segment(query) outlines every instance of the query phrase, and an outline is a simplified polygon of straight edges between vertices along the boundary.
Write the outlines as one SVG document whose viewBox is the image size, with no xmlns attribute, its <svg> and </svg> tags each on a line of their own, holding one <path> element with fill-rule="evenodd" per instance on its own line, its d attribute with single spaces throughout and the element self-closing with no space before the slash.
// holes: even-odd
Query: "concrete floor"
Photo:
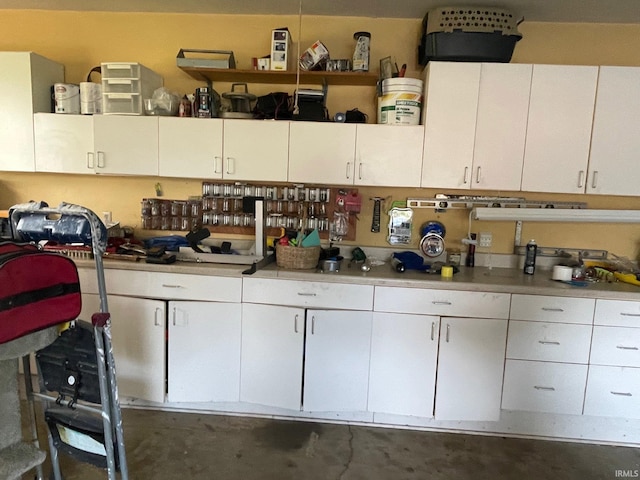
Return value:
<svg viewBox="0 0 640 480">
<path fill-rule="evenodd" d="M 631 477 L 640 469 L 640 448 L 603 446 L 558 442 L 340 425 L 225 416 L 123 409 L 123 416 L 129 476 L 132 480 L 237 480 L 324 480 L 505 479 L 609 479 Z M 61 457 L 62 470 L 65 480 L 89 480 L 107 478 L 106 471 Z M 23 479 L 32 479 L 34 475 L 25 475 Z M 45 472 L 51 471 L 46 463 Z"/>
</svg>

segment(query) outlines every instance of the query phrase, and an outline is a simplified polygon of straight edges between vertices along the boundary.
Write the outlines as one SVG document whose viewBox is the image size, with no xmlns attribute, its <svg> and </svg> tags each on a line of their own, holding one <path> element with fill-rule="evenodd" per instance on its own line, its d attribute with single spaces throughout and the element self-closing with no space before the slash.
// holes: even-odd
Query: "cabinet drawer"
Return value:
<svg viewBox="0 0 640 480">
<path fill-rule="evenodd" d="M 245 278 L 243 282 L 243 302 L 329 309 L 358 310 L 372 310 L 373 302 L 373 286 L 346 284 L 340 284 L 252 278 Z"/>
<path fill-rule="evenodd" d="M 594 326 L 590 363 L 600 365 L 623 366 L 640 367 L 640 329 L 621 327 L 616 327 Z"/>
<path fill-rule="evenodd" d="M 508 319 L 510 294 L 429 289 L 390 287 L 376 287 L 375 294 L 374 310 L 384 312 L 407 313 L 448 316 Z"/>
<path fill-rule="evenodd" d="M 521 321 L 510 320 L 509 325 L 507 347 L 507 358 L 514 359 L 588 364 L 589 354 L 591 339 L 592 327 L 588 325 L 564 324 L 556 323 Z"/>
<path fill-rule="evenodd" d="M 640 369 L 620 367 L 590 366 L 585 399 L 584 414 L 602 416 L 640 419 Z"/>
<path fill-rule="evenodd" d="M 191 300 L 241 302 L 242 278 L 218 277 L 184 274 L 176 274 L 122 270 L 113 270 L 109 269 L 104 272 L 108 294 L 114 294 L 130 296 L 176 300 Z"/>
<path fill-rule="evenodd" d="M 629 301 L 603 300 L 598 299 L 596 303 L 594 320 L 594 324 L 601 325 L 627 327 L 640 327 L 640 302 Z"/>
<path fill-rule="evenodd" d="M 583 365 L 513 360 L 507 360 L 505 368 L 502 408 L 508 410 L 518 410 L 564 414 L 571 414 L 580 415 L 582 412 L 587 374 L 587 366 Z"/>
<path fill-rule="evenodd" d="M 547 296 L 527 295 L 512 294 L 510 319 L 517 320 L 586 324 L 592 325 L 593 320 L 595 299 Z"/>
</svg>

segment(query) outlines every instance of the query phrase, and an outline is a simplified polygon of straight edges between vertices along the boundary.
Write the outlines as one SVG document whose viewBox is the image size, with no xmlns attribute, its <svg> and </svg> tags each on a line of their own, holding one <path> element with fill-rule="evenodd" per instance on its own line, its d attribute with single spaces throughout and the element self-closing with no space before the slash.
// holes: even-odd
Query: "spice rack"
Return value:
<svg viewBox="0 0 640 480">
<path fill-rule="evenodd" d="M 256 185 L 240 183 L 211 182 L 205 181 L 202 185 L 202 196 L 196 199 L 182 200 L 151 198 L 143 198 L 141 202 L 142 229 L 153 230 L 190 231 L 205 228 L 216 234 L 253 235 L 255 231 L 255 216 L 242 211 L 243 197 L 259 196 L 265 199 L 266 214 L 265 219 L 265 233 L 269 236 L 280 237 L 283 228 L 295 230 L 317 229 L 321 238 L 328 240 L 332 221 L 337 212 L 345 212 L 345 208 L 336 203 L 340 195 L 357 195 L 357 189 L 332 188 L 324 186 L 286 185 Z M 342 236 L 342 240 L 356 240 L 356 214 L 347 214 L 348 228 L 347 234 Z"/>
</svg>

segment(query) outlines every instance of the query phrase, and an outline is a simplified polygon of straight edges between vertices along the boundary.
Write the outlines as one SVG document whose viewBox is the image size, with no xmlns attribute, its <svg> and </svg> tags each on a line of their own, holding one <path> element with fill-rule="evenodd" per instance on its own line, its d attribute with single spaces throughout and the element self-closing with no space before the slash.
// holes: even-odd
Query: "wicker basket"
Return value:
<svg viewBox="0 0 640 480">
<path fill-rule="evenodd" d="M 321 248 L 320 246 L 310 247 L 299 247 L 282 245 L 276 244 L 276 260 L 278 267 L 290 269 L 308 269 L 315 268 L 318 264 Z"/>
</svg>

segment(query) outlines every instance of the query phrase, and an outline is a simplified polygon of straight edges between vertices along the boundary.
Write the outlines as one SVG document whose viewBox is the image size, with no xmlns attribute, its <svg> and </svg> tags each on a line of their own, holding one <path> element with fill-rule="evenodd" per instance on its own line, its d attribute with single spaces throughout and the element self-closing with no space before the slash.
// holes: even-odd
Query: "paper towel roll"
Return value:
<svg viewBox="0 0 640 480">
<path fill-rule="evenodd" d="M 80 98 L 81 114 L 97 114 L 102 113 L 102 88 L 101 84 L 90 82 L 80 82 Z"/>
<path fill-rule="evenodd" d="M 572 281 L 572 276 L 573 268 L 566 266 L 557 265 L 553 267 L 552 276 L 552 280 L 567 281 Z"/>
</svg>

